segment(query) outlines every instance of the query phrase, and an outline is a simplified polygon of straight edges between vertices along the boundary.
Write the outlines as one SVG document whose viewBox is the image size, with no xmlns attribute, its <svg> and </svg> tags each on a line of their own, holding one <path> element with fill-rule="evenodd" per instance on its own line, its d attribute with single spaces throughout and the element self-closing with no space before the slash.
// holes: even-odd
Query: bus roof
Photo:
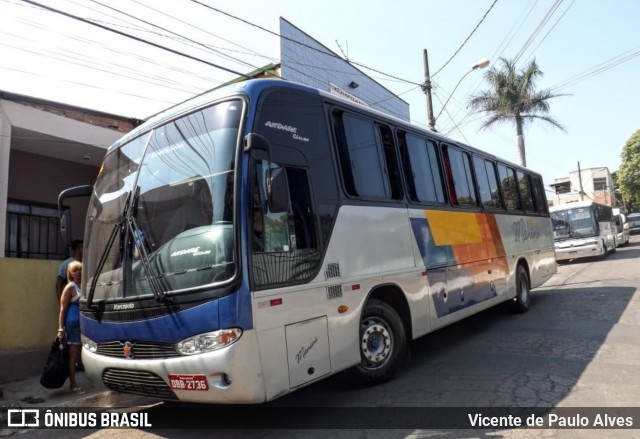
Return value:
<svg viewBox="0 0 640 439">
<path fill-rule="evenodd" d="M 552 206 L 549 209 L 550 212 L 560 211 L 572 209 L 576 208 L 580 208 L 589 207 L 593 205 L 600 205 L 610 207 L 609 205 L 601 203 L 596 202 L 592 200 L 588 200 L 586 201 L 582 201 L 574 202 Z"/>
<path fill-rule="evenodd" d="M 260 94 L 264 89 L 276 87 L 296 89 L 320 96 L 338 105 L 354 108 L 358 111 L 375 115 L 379 119 L 384 119 L 399 127 L 423 133 L 436 140 L 463 147 L 492 159 L 500 161 L 517 169 L 525 169 L 534 174 L 540 174 L 534 171 L 503 159 L 481 149 L 447 137 L 443 135 L 382 112 L 378 110 L 359 105 L 325 91 L 283 79 L 265 78 L 258 78 L 234 83 L 209 91 L 173 106 L 153 116 L 142 124 L 122 137 L 109 147 L 107 153 L 145 132 L 184 114 L 186 114 L 208 105 L 212 101 L 222 97 L 236 95 L 255 96 Z"/>
</svg>

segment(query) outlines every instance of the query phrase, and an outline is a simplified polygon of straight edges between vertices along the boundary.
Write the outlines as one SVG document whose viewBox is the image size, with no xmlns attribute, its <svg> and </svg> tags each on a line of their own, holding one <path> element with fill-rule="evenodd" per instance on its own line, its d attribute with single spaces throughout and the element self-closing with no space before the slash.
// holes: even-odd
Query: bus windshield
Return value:
<svg viewBox="0 0 640 439">
<path fill-rule="evenodd" d="M 83 290 L 91 300 L 119 299 L 152 294 L 163 297 L 169 293 L 227 280 L 234 276 L 236 267 L 233 196 L 234 184 L 234 162 L 242 110 L 242 102 L 235 100 L 215 105 L 153 129 L 110 152 L 103 163 L 88 210 L 85 242 L 89 251 L 84 256 Z"/>
<path fill-rule="evenodd" d="M 597 225 L 591 209 L 587 208 L 577 208 L 567 210 L 552 212 L 551 217 L 553 227 L 554 239 L 559 240 L 564 239 L 589 237 L 597 235 Z"/>
</svg>

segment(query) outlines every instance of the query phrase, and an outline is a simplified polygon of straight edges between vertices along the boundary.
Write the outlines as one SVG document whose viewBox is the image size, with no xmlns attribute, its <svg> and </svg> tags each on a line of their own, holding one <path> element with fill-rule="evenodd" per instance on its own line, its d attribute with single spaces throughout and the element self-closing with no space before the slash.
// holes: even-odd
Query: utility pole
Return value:
<svg viewBox="0 0 640 439">
<path fill-rule="evenodd" d="M 428 55 L 427 51 L 428 50 L 424 49 L 423 54 L 425 77 L 425 81 L 421 87 L 426 96 L 427 109 L 428 119 L 428 124 L 430 129 L 435 132 L 437 131 L 435 127 L 435 119 L 433 113 L 432 99 L 431 90 L 432 88 L 429 70 Z"/>
<path fill-rule="evenodd" d="M 580 191 L 581 201 L 584 201 L 584 195 L 582 181 L 580 165 L 580 163 L 579 161 L 577 162 L 578 168 L 579 185 Z"/>
</svg>

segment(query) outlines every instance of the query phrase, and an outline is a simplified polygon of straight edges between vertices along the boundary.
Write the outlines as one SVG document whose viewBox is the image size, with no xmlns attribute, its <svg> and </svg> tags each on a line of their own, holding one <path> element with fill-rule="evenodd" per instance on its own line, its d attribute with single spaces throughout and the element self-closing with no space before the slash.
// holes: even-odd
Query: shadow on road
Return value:
<svg viewBox="0 0 640 439">
<path fill-rule="evenodd" d="M 494 407 L 538 407 L 540 413 L 547 412 L 566 398 L 596 355 L 613 327 L 619 320 L 635 291 L 632 287 L 605 286 L 589 288 L 545 289 L 534 292 L 530 312 L 514 316 L 503 306 L 495 307 L 414 341 L 411 346 L 412 359 L 392 382 L 360 390 L 352 388 L 338 375 L 266 404 L 239 408 L 237 412 L 228 412 L 228 407 L 166 403 L 157 408 L 156 418 L 167 419 L 167 425 L 171 425 L 170 418 L 178 413 L 183 417 L 198 416 L 196 424 L 203 428 L 202 414 L 206 412 L 212 429 L 222 417 L 237 416 L 241 425 L 252 429 L 256 419 L 272 416 L 275 423 L 283 428 L 366 428 L 367 424 L 374 428 L 398 428 L 398 415 L 412 413 L 416 406 L 432 408 L 413 416 L 460 416 L 475 407 L 485 410 Z M 405 437 L 400 431 L 388 431 L 380 437 Z M 430 437 L 460 437 L 458 431 L 453 435 L 443 432 Z M 164 437 L 183 437 L 177 432 L 175 436 L 163 432 Z M 482 433 L 475 430 L 474 437 L 483 437 Z M 407 426 L 411 425 L 412 419 L 407 419 Z"/>
</svg>

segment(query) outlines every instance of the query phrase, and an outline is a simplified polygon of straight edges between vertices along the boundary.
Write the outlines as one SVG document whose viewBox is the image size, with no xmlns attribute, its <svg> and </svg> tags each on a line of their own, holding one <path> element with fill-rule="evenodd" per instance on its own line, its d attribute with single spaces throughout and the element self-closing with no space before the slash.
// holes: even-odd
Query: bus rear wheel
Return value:
<svg viewBox="0 0 640 439">
<path fill-rule="evenodd" d="M 527 271 L 523 265 L 518 265 L 516 272 L 516 296 L 510 303 L 512 310 L 517 313 L 523 313 L 528 311 L 530 306 L 530 285 Z"/>
<path fill-rule="evenodd" d="M 377 299 L 370 299 L 365 306 L 360 323 L 359 345 L 360 349 L 361 363 L 347 371 L 347 378 L 353 383 L 359 386 L 378 384 L 389 381 L 396 373 L 404 357 L 407 343 L 405 329 L 401 319 L 395 309 L 385 302 Z"/>
</svg>

